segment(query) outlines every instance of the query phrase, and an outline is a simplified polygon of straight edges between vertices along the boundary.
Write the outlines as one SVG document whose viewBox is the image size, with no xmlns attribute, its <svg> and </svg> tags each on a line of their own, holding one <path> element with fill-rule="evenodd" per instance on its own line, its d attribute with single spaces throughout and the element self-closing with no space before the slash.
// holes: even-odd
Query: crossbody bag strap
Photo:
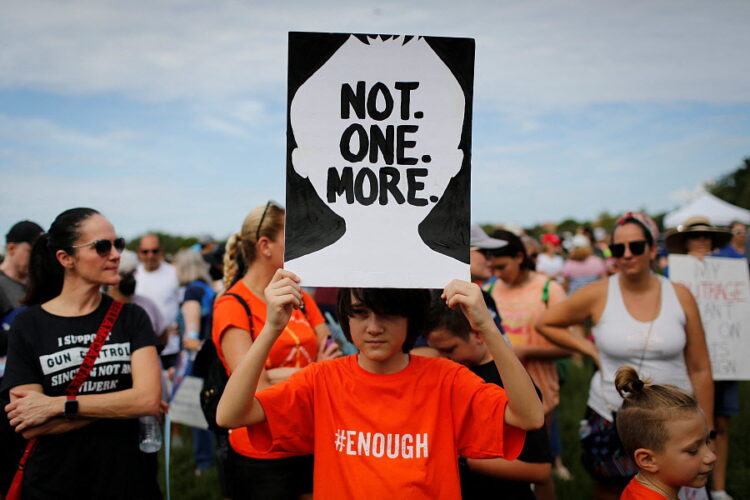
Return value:
<svg viewBox="0 0 750 500">
<path fill-rule="evenodd" d="M 223 295 L 231 296 L 235 298 L 240 304 L 244 309 L 248 318 L 249 322 L 249 330 L 252 338 L 255 334 L 254 325 L 251 309 L 243 297 L 237 294 L 229 292 L 227 292 Z"/>
<path fill-rule="evenodd" d="M 66 396 L 75 396 L 83 383 L 88 377 L 102 348 L 118 317 L 123 306 L 123 302 L 113 300 L 98 329 L 95 337 L 91 344 L 77 373 L 64 392 Z M 19 463 L 18 469 L 13 479 L 7 494 L 6 498 L 11 499 L 20 498 L 24 471 L 27 462 L 32 454 L 38 442 L 38 437 L 28 441 Z"/>
<path fill-rule="evenodd" d="M 88 377 L 98 357 L 100 352 L 108 337 L 123 307 L 123 302 L 113 300 L 98 329 L 96 335 L 89 348 L 78 371 L 73 379 L 64 391 L 67 396 L 78 394 L 77 393 L 83 383 Z"/>
</svg>

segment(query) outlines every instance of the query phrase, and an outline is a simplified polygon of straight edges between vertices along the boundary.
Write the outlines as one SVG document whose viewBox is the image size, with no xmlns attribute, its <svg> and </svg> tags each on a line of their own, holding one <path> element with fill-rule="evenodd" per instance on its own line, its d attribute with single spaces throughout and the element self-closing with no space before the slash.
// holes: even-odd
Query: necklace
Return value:
<svg viewBox="0 0 750 500">
<path fill-rule="evenodd" d="M 649 324 L 643 348 L 638 361 L 638 365 L 636 369 L 639 377 L 641 377 L 641 370 L 646 353 L 647 353 L 653 326 L 660 313 L 661 301 L 661 281 L 657 280 L 657 295 L 658 299 L 655 301 L 656 307 L 655 315 Z M 604 387 L 604 383 L 603 381 L 604 375 L 603 370 L 600 374 L 600 390 L 606 406 L 610 412 L 614 414 L 618 410 L 608 402 Z M 623 302 L 623 308 L 624 306 L 624 299 L 621 292 L 620 298 Z"/>
<path fill-rule="evenodd" d="M 677 499 L 677 496 L 669 493 L 659 486 L 654 482 L 641 475 L 640 471 L 636 476 L 637 481 L 651 489 L 659 493 L 668 499 Z"/>
</svg>

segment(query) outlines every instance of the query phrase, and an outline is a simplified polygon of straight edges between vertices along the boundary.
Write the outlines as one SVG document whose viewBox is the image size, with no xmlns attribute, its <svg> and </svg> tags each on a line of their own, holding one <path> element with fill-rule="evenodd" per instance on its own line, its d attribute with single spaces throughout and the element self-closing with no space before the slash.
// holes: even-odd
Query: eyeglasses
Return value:
<svg viewBox="0 0 750 500">
<path fill-rule="evenodd" d="M 153 249 L 140 249 L 139 252 L 142 255 L 146 255 L 151 254 L 155 255 L 159 253 L 160 253 L 161 249 L 159 248 L 155 248 Z"/>
<path fill-rule="evenodd" d="M 646 240 L 639 240 L 635 241 L 632 241 L 627 244 L 629 249 L 632 255 L 635 256 L 641 255 L 644 253 L 647 242 Z M 610 244 L 609 247 L 613 257 L 620 258 L 624 256 L 625 252 L 625 243 L 618 243 L 616 244 Z"/>
<path fill-rule="evenodd" d="M 260 237 L 260 232 L 263 225 L 264 220 L 268 211 L 269 207 L 273 205 L 275 207 L 283 211 L 285 209 L 280 204 L 272 200 L 269 200 L 266 205 L 263 212 L 259 223 L 256 230 L 256 243 Z"/>
<path fill-rule="evenodd" d="M 83 244 L 71 246 L 72 249 L 82 248 L 88 246 L 93 246 L 96 251 L 100 256 L 105 257 L 109 255 L 113 246 L 118 252 L 122 252 L 125 247 L 125 239 L 121 237 L 114 240 L 104 239 L 99 239 Z"/>
</svg>

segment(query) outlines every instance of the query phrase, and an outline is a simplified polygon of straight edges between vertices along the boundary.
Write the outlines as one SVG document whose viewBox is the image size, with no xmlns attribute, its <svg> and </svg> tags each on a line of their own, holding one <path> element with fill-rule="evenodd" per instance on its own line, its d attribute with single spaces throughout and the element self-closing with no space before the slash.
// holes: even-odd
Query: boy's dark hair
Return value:
<svg viewBox="0 0 750 500">
<path fill-rule="evenodd" d="M 437 290 L 432 292 L 431 297 L 431 303 L 425 326 L 425 336 L 428 336 L 430 332 L 440 329 L 444 330 L 455 336 L 465 340 L 469 340 L 469 335 L 472 331 L 470 323 L 460 309 L 453 310 L 449 308 L 444 299 L 441 298 L 442 291 Z"/>
<path fill-rule="evenodd" d="M 500 248 L 489 250 L 490 255 L 494 257 L 517 257 L 519 253 L 523 255 L 523 260 L 521 263 L 521 269 L 530 270 L 534 270 L 535 266 L 533 260 L 529 257 L 525 246 L 520 237 L 509 231 L 501 229 L 496 229 L 490 236 L 507 242 L 508 244 Z"/>
<path fill-rule="evenodd" d="M 417 338 L 425 332 L 425 324 L 430 302 L 430 292 L 425 289 L 392 289 L 370 288 L 341 288 L 338 295 L 337 310 L 343 332 L 348 341 L 352 342 L 348 319 L 352 314 L 352 298 L 362 303 L 376 314 L 399 316 L 407 318 L 407 335 L 402 348 L 403 352 L 407 353 L 412 349 Z"/>
</svg>

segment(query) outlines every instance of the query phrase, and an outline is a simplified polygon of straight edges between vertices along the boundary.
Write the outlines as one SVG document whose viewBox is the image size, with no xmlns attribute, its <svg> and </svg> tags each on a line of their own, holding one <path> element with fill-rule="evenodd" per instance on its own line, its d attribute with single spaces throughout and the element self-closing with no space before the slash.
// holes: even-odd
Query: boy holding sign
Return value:
<svg viewBox="0 0 750 500">
<path fill-rule="evenodd" d="M 278 449 L 315 455 L 314 495 L 319 498 L 460 498 L 456 457 L 460 455 L 472 458 L 516 457 L 523 446 L 525 430 L 539 428 L 543 423 L 542 408 L 531 381 L 490 317 L 478 286 L 455 279 L 445 287 L 442 296 L 450 308 L 460 308 L 475 331 L 488 346 L 506 389 L 484 382 L 461 365 L 442 359 L 411 356 L 407 353 L 417 336 L 422 333 L 429 302 L 427 290 L 381 289 L 343 289 L 339 296 L 339 312 L 345 333 L 360 350 L 358 354 L 312 365 L 280 384 L 255 394 L 258 378 L 272 344 L 285 327 L 293 309 L 302 303 L 298 276 L 279 269 L 265 292 L 269 316 L 262 331 L 230 378 L 218 408 L 218 424 L 228 427 L 248 426 L 252 443 L 260 449 Z"/>
</svg>

